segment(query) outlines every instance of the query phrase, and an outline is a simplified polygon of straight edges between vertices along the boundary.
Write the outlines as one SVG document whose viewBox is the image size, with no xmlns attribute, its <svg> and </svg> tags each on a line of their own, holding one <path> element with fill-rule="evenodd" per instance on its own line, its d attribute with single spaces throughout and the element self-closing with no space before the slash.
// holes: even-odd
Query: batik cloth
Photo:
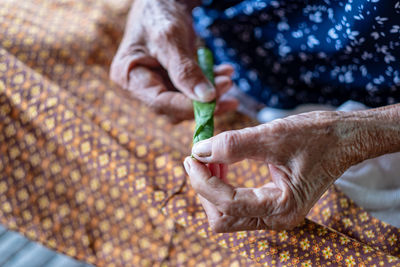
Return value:
<svg viewBox="0 0 400 267">
<path fill-rule="evenodd" d="M 100 266 L 254 266 L 261 264 L 268 266 L 339 266 L 400 266 L 400 230 L 372 217 L 332 186 L 312 210 L 303 224 L 290 231 L 261 231 L 214 234 L 208 226 L 206 216 L 184 172 L 182 161 L 190 152 L 194 125 L 192 121 L 172 126 L 164 118 L 157 116 L 108 79 L 109 66 L 122 36 L 126 17 L 130 5 L 129 1 L 29 0 L 19 1 L 1 0 L 0 5 L 0 223 L 46 246 L 75 258 Z M 233 184 L 251 187 L 269 182 L 268 169 L 263 163 L 244 161 L 230 167 L 228 178 Z M 217 132 L 254 125 L 252 121 L 236 114 L 230 114 L 216 121 Z"/>
<path fill-rule="evenodd" d="M 311 1 L 297 0 L 206 0 L 201 8 L 195 9 L 194 13 L 196 29 L 214 51 L 218 62 L 229 62 L 234 65 L 236 70 L 235 81 L 243 91 L 272 108 L 291 109 L 300 104 L 311 103 L 338 106 L 350 99 L 372 107 L 376 107 L 400 102 L 400 2 L 396 0 L 315 0 Z"/>
</svg>

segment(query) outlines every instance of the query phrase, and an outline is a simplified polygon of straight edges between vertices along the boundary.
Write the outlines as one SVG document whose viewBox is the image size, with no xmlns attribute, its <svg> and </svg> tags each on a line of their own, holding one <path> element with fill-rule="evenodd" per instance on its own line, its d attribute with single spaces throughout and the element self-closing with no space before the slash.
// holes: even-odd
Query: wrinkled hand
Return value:
<svg viewBox="0 0 400 267">
<path fill-rule="evenodd" d="M 211 228 L 217 232 L 229 232 L 243 230 L 272 229 L 290 229 L 302 222 L 306 215 L 314 204 L 333 182 L 348 168 L 358 160 L 353 157 L 355 137 L 351 135 L 352 131 L 351 126 L 340 124 L 339 113 L 333 112 L 312 112 L 281 119 L 255 127 L 225 132 L 207 140 L 197 143 L 193 148 L 192 153 L 197 160 L 188 157 L 184 163 L 186 170 L 190 177 L 192 186 L 198 194 L 208 217 Z M 268 164 L 272 181 L 259 188 L 236 188 L 227 183 L 226 179 L 227 165 L 244 159 L 251 159 L 263 161 Z"/>
<path fill-rule="evenodd" d="M 124 36 L 116 55 L 112 63 L 110 73 L 111 79 L 132 93 L 134 97 L 149 105 L 157 113 L 166 115 L 174 122 L 192 118 L 193 114 L 192 100 L 207 102 L 218 98 L 232 86 L 231 76 L 234 69 L 229 65 L 221 65 L 215 68 L 215 88 L 206 78 L 196 62 L 196 49 L 195 45 L 196 37 L 192 27 L 192 23 L 188 7 L 174 0 L 135 0 L 130 11 Z M 228 99 L 217 103 L 216 114 L 236 109 L 237 101 L 233 99 Z"/>
</svg>

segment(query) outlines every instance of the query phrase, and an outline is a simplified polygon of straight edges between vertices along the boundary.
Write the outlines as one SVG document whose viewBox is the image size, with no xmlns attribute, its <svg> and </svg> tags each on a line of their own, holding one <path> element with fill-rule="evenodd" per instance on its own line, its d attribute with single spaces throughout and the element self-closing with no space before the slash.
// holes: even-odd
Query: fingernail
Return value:
<svg viewBox="0 0 400 267">
<path fill-rule="evenodd" d="M 195 154 L 200 157 L 207 157 L 211 156 L 212 152 L 212 145 L 211 141 L 207 140 L 203 141 L 202 141 L 194 145 L 192 149 L 192 153 Z"/>
<path fill-rule="evenodd" d="M 203 101 L 210 101 L 214 100 L 216 95 L 214 87 L 209 83 L 201 83 L 197 85 L 196 85 L 194 89 L 195 94 Z"/>
<path fill-rule="evenodd" d="M 191 167 L 190 162 L 191 161 L 189 157 L 187 157 L 184 162 L 184 166 L 187 173 L 189 173 Z"/>
</svg>

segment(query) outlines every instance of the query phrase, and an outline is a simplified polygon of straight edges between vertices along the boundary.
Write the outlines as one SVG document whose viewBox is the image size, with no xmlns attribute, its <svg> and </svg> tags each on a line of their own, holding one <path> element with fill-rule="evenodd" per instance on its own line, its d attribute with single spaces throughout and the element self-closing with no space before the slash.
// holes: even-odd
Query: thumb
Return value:
<svg viewBox="0 0 400 267">
<path fill-rule="evenodd" d="M 151 15 L 149 19 L 144 21 L 148 36 L 146 36 L 146 44 L 149 49 L 151 55 L 155 56 L 160 63 L 167 71 L 169 77 L 175 88 L 179 90 L 189 98 L 203 102 L 207 102 L 216 99 L 216 91 L 214 87 L 203 74 L 195 59 L 195 44 L 196 36 L 192 26 L 192 19 L 185 6 L 179 3 L 181 1 L 154 1 L 158 3 L 149 4 Z"/>
<path fill-rule="evenodd" d="M 215 88 L 210 81 L 206 78 L 201 69 L 197 63 L 194 59 L 183 54 L 181 54 L 174 57 L 177 60 L 170 61 L 167 68 L 171 80 L 175 87 L 180 91 L 189 97 L 195 100 L 202 102 L 208 102 L 214 100 L 216 97 L 216 92 Z"/>
<path fill-rule="evenodd" d="M 256 159 L 263 159 L 264 153 L 262 136 L 262 132 L 259 126 L 225 132 L 206 140 L 196 143 L 192 149 L 192 154 L 195 158 L 204 163 L 223 163 L 228 164 L 237 162 L 247 158 Z"/>
</svg>

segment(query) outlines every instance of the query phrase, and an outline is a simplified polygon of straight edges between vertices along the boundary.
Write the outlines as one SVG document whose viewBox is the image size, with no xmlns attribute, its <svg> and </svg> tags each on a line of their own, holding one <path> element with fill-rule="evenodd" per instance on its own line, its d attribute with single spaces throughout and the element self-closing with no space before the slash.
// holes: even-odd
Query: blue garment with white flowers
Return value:
<svg viewBox="0 0 400 267">
<path fill-rule="evenodd" d="M 208 46 L 214 51 L 217 63 L 227 62 L 233 64 L 236 70 L 234 80 L 242 90 L 269 106 L 277 108 L 293 108 L 299 104 L 308 103 L 328 104 L 337 106 L 350 99 L 361 102 L 371 107 L 381 106 L 400 102 L 400 0 L 288 0 L 284 1 L 256 0 L 205 0 L 202 6 L 195 9 L 193 13 L 196 31 L 206 41 Z"/>
</svg>

